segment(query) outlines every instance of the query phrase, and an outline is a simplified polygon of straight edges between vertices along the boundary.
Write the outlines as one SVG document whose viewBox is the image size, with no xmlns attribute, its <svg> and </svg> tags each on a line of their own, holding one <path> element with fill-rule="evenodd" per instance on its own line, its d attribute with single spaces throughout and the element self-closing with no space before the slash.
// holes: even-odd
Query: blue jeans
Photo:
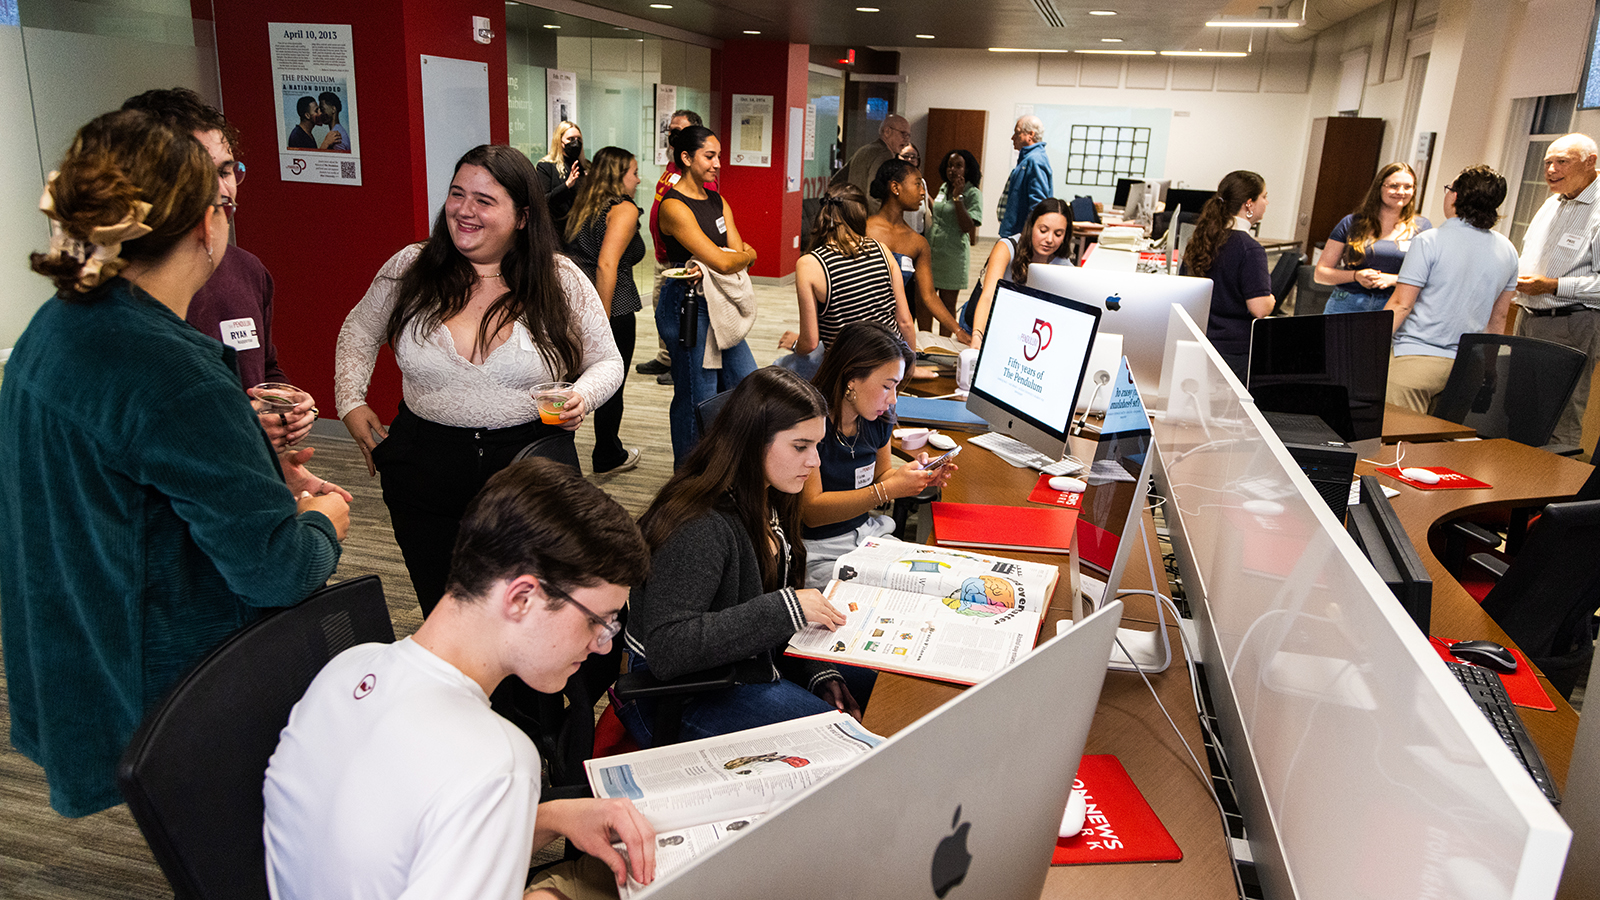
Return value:
<svg viewBox="0 0 1600 900">
<path fill-rule="evenodd" d="M 1380 295 L 1352 292 L 1342 287 L 1335 287 L 1324 308 L 1324 314 L 1332 314 L 1375 311 L 1383 309 L 1389 298 L 1389 291 Z"/>
<path fill-rule="evenodd" d="M 751 351 L 745 341 L 722 351 L 722 369 L 707 369 L 702 366 L 706 339 L 710 332 L 709 318 L 703 297 L 700 302 L 695 340 L 691 346 L 680 346 L 680 316 L 687 287 L 682 281 L 668 279 L 664 281 L 656 306 L 656 320 L 658 331 L 669 352 L 674 382 L 674 395 L 668 410 L 675 465 L 681 465 L 698 442 L 699 432 L 695 410 L 700 403 L 719 393 L 731 389 L 757 368 Z"/>
<path fill-rule="evenodd" d="M 684 706 L 678 740 L 688 741 L 791 720 L 832 710 L 832 706 L 800 685 L 786 680 L 760 684 L 742 684 L 720 691 L 691 695 Z M 639 700 L 615 704 L 618 717 L 641 748 L 654 746 L 655 701 Z M 870 669 L 840 666 L 839 670 L 859 707 L 866 708 L 877 673 Z M 648 670 L 648 663 L 629 648 L 627 652 L 630 670 Z"/>
</svg>

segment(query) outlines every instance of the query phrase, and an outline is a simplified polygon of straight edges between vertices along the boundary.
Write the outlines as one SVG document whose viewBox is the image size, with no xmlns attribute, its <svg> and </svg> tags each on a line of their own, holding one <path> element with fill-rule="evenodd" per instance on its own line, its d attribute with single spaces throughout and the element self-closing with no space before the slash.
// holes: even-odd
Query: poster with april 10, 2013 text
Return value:
<svg viewBox="0 0 1600 900">
<path fill-rule="evenodd" d="M 361 160 L 351 26 L 292 23 L 268 23 L 274 95 L 277 99 L 277 121 L 280 179 L 291 181 L 358 186 L 362 184 Z"/>
</svg>

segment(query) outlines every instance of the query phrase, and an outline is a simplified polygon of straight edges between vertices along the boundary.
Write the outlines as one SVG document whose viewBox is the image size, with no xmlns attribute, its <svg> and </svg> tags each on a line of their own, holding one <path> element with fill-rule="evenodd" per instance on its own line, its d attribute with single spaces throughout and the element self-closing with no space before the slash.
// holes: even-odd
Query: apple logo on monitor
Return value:
<svg viewBox="0 0 1600 900">
<path fill-rule="evenodd" d="M 1120 310 L 1121 302 L 1120 295 L 1114 294 L 1107 297 L 1105 301 L 1105 308 L 1109 311 L 1115 311 Z"/>
<path fill-rule="evenodd" d="M 953 833 L 941 839 L 935 851 L 932 862 L 932 886 L 936 897 L 942 900 L 950 890 L 961 883 L 967 874 L 972 858 L 967 848 L 967 840 L 971 822 L 960 822 L 962 808 L 958 805 L 952 818 Z"/>
</svg>

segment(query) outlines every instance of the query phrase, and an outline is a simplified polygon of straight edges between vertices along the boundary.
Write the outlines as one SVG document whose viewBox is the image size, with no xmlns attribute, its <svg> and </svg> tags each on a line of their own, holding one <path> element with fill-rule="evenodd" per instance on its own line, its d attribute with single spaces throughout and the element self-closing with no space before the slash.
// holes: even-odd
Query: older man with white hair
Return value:
<svg viewBox="0 0 1600 900">
<path fill-rule="evenodd" d="M 1600 187 L 1597 182 L 1597 144 L 1584 134 L 1569 134 L 1551 143 L 1544 157 L 1545 179 L 1552 194 L 1531 221 L 1524 238 L 1516 303 L 1522 309 L 1515 328 L 1517 334 L 1556 342 L 1582 351 L 1589 357 L 1571 398 L 1558 423 L 1552 439 L 1555 444 L 1576 445 L 1581 441 L 1583 419 L 1596 360 L 1600 355 L 1600 201 Z"/>
<path fill-rule="evenodd" d="M 883 163 L 897 156 L 904 147 L 911 142 L 910 125 L 904 117 L 896 114 L 887 114 L 879 130 L 879 139 L 858 149 L 849 162 L 845 171 L 849 182 L 857 186 L 868 199 L 869 214 L 876 211 L 882 203 L 878 200 L 870 199 L 869 187 Z"/>
<path fill-rule="evenodd" d="M 1012 138 L 1013 147 L 1019 152 L 1018 163 L 1011 173 L 1003 193 L 1005 208 L 999 231 L 1000 237 L 1008 237 L 1019 233 L 1032 209 L 1041 201 L 1053 196 L 1053 174 L 1042 137 L 1043 125 L 1035 115 L 1024 115 L 1016 121 Z"/>
</svg>

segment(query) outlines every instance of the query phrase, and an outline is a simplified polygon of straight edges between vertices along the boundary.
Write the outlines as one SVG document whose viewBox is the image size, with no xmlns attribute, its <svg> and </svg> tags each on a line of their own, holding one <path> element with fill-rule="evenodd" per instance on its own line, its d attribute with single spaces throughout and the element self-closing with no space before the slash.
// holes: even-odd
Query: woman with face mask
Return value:
<svg viewBox="0 0 1600 900">
<path fill-rule="evenodd" d="M 590 168 L 590 161 L 584 157 L 582 134 L 578 126 L 570 121 L 561 121 L 554 130 L 549 143 L 549 151 L 536 165 L 544 189 L 549 213 L 557 235 L 565 235 L 568 215 L 578 195 L 584 176 Z"/>
</svg>

